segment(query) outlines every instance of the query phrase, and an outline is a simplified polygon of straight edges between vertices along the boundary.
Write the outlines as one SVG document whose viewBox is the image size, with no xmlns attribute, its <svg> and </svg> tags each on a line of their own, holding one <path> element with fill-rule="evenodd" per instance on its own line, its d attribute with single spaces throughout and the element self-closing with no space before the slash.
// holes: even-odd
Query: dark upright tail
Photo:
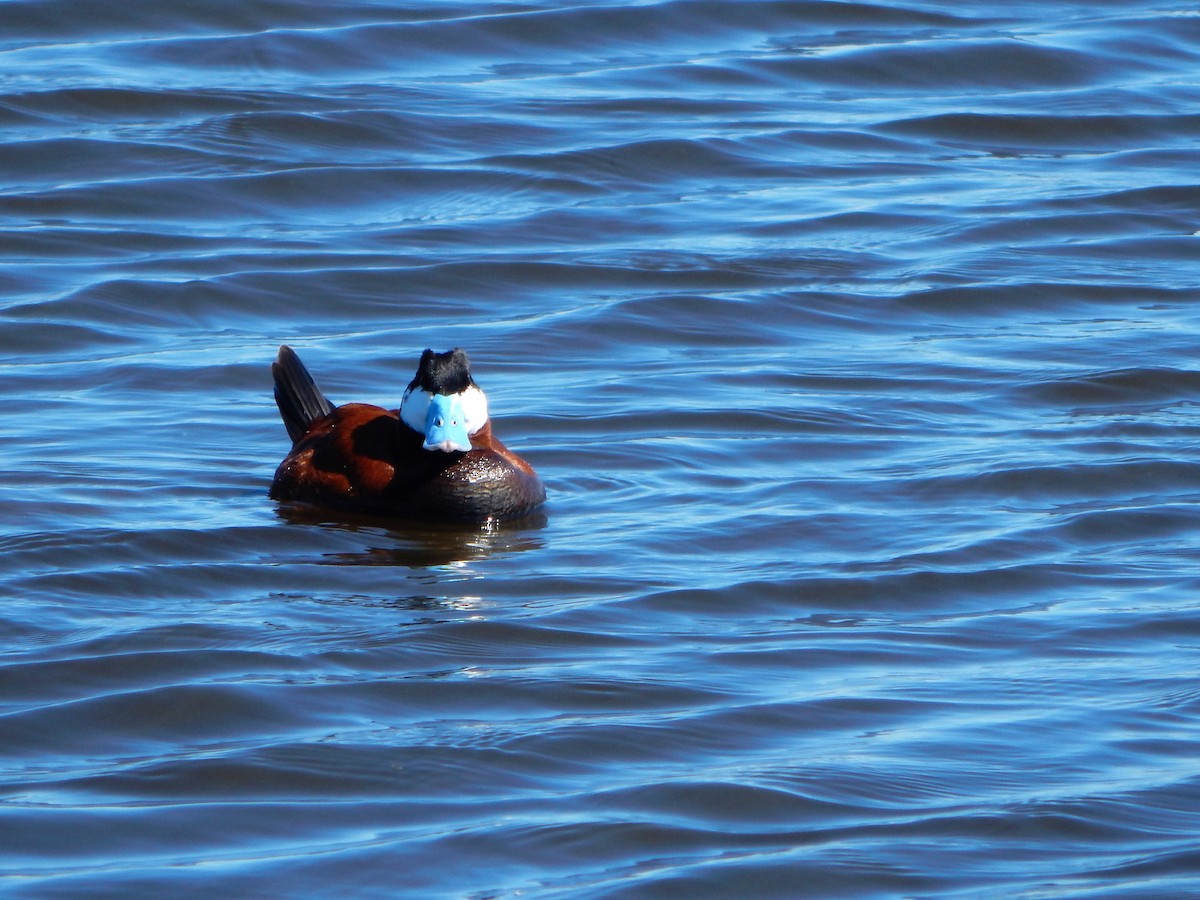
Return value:
<svg viewBox="0 0 1200 900">
<path fill-rule="evenodd" d="M 289 346 L 280 346 L 277 361 L 272 364 L 272 372 L 274 379 L 274 396 L 287 431 L 293 442 L 303 436 L 313 422 L 331 413 L 334 407 L 326 398 L 296 354 Z"/>
</svg>

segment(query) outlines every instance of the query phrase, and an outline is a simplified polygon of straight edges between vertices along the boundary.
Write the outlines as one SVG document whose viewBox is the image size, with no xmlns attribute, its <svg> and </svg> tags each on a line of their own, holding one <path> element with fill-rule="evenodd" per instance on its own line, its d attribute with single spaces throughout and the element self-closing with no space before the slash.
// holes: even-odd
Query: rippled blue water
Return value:
<svg viewBox="0 0 1200 900">
<path fill-rule="evenodd" d="M 91 0 L 8 0 L 0 5 L 0 440 L 0 885 L 15 895 L 555 897 L 1168 897 L 1200 893 L 1200 633 L 1197 303 L 1200 284 L 1200 14 L 1182 2 L 952 4 L 670 0 L 637 3 L 431 2 L 107 4 Z M 544 521 L 474 532 L 345 520 L 275 505 L 265 491 L 288 442 L 270 396 L 269 362 L 282 341 L 296 347 L 332 399 L 396 404 L 422 348 L 467 347 L 503 438 L 539 468 L 551 496 Z"/>
</svg>

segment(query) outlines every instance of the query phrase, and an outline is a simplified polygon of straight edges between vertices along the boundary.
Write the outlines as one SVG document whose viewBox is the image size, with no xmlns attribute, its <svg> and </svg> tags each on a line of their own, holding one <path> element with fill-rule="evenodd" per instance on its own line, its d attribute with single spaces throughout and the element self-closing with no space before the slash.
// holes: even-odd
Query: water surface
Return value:
<svg viewBox="0 0 1200 900">
<path fill-rule="evenodd" d="M 1200 15 L 1175 2 L 959 4 L 675 0 L 671 2 L 203 3 L 148 9 L 74 0 L 12 0 L 0 5 L 0 400 L 0 592 L 0 886 L 19 896 L 746 897 L 1168 897 L 1200 892 L 1200 739 L 1197 408 Z M 467 347 L 502 438 L 539 468 L 551 497 L 543 520 L 466 531 L 343 518 L 274 504 L 265 493 L 288 442 L 271 399 L 269 364 L 279 343 L 295 346 L 332 399 L 396 405 L 422 348 Z"/>
</svg>

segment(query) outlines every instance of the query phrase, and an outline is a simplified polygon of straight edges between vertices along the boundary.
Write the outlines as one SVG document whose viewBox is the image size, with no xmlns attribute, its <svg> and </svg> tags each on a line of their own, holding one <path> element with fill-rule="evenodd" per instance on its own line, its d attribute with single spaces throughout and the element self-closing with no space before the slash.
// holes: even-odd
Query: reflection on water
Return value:
<svg viewBox="0 0 1200 900">
<path fill-rule="evenodd" d="M 390 608 L 404 613 L 414 613 L 419 615 L 407 616 L 395 624 L 408 627 L 433 624 L 447 620 L 438 614 L 450 613 L 477 612 L 485 608 L 482 595 L 437 596 L 418 594 L 407 596 L 390 597 L 373 594 L 339 594 L 327 591 L 314 598 L 311 594 L 278 592 L 270 595 L 272 601 L 284 602 L 311 603 L 315 601 L 325 606 L 357 606 Z"/>
<path fill-rule="evenodd" d="M 425 567 L 462 565 L 498 554 L 511 554 L 541 549 L 544 544 L 539 533 L 547 523 L 546 513 L 540 512 L 515 522 L 490 521 L 479 525 L 444 523 L 403 522 L 379 517 L 323 510 L 305 504 L 278 504 L 277 516 L 291 525 L 314 526 L 361 537 L 371 544 L 360 551 L 340 551 L 320 555 L 319 562 L 327 565 Z"/>
</svg>

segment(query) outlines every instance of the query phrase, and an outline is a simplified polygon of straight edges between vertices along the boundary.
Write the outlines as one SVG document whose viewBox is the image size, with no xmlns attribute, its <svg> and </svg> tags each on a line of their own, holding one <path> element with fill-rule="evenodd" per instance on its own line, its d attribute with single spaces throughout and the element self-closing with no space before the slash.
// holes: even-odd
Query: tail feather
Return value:
<svg viewBox="0 0 1200 900">
<path fill-rule="evenodd" d="M 294 443 L 304 435 L 313 422 L 331 413 L 334 407 L 323 394 L 295 352 L 285 345 L 280 347 L 277 360 L 271 366 L 274 379 L 274 396 L 287 431 Z"/>
</svg>

